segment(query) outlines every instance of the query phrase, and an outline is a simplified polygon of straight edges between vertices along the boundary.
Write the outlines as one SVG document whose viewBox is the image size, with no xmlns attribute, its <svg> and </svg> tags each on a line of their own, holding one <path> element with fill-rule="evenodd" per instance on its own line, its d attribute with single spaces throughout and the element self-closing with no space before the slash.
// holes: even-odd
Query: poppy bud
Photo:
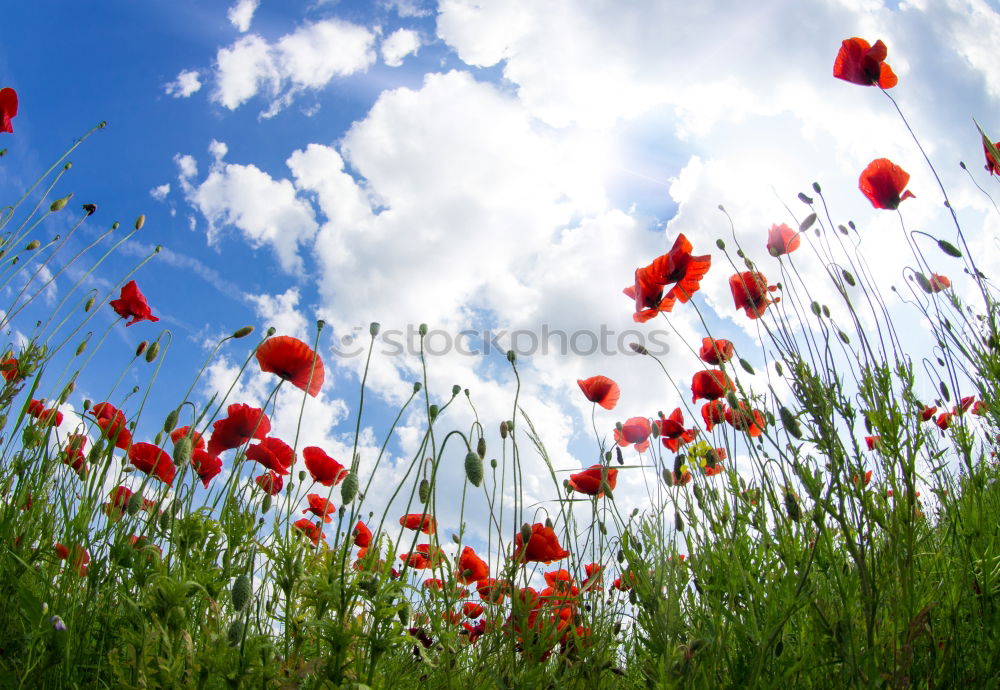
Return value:
<svg viewBox="0 0 1000 690">
<path fill-rule="evenodd" d="M 625 555 L 623 550 L 619 549 L 618 553 L 617 554 L 617 559 L 620 564 L 624 562 L 625 560 Z"/>
<path fill-rule="evenodd" d="M 270 494 L 265 494 L 261 502 L 261 512 L 265 514 L 269 511 L 272 503 L 272 499 Z"/>
<path fill-rule="evenodd" d="M 410 608 L 408 603 L 404 599 L 401 603 L 399 608 L 397 612 L 397 616 L 403 626 L 407 625 L 410 615 Z"/>
<path fill-rule="evenodd" d="M 729 404 L 732 408 L 739 408 L 739 399 L 733 391 L 728 391 L 726 394 L 726 399 Z"/>
<path fill-rule="evenodd" d="M 134 493 L 129 498 L 126 509 L 129 515 L 136 515 L 142 507 L 143 497 L 140 493 Z M 118 506 L 120 506 L 119 502 Z"/>
<path fill-rule="evenodd" d="M 306 479 L 306 473 L 303 469 L 298 472 L 298 477 L 300 482 L 304 482 Z"/>
<path fill-rule="evenodd" d="M 116 221 L 112 224 L 111 228 L 112 232 L 114 230 L 117 230 L 120 225 L 121 224 L 117 221 Z"/>
<path fill-rule="evenodd" d="M 168 433 L 174 429 L 177 425 L 178 420 L 179 416 L 179 410 L 174 408 L 167 416 L 164 423 L 163 428 L 164 432 Z"/>
<path fill-rule="evenodd" d="M 58 398 L 59 404 L 65 403 L 69 396 L 75 389 L 75 383 L 71 380 L 64 388 L 60 394 Z"/>
<path fill-rule="evenodd" d="M 159 350 L 159 345 L 158 341 L 154 341 L 147 350 L 145 354 L 145 359 L 147 363 L 152 363 L 156 358 L 158 354 Z"/>
<path fill-rule="evenodd" d="M 630 343 L 629 346 L 635 353 L 642 355 L 647 355 L 649 350 L 641 344 L 637 343 Z"/>
<path fill-rule="evenodd" d="M 253 332 L 254 328 L 253 326 L 245 326 L 240 328 L 234 332 L 231 337 L 235 339 L 240 339 L 249 335 Z"/>
<path fill-rule="evenodd" d="M 29 242 L 25 247 L 26 250 L 31 251 L 37 249 L 40 245 L 40 241 L 36 239 Z"/>
<path fill-rule="evenodd" d="M 135 221 L 134 226 L 136 231 L 140 230 L 143 226 L 145 222 L 145 215 L 140 214 Z"/>
<path fill-rule="evenodd" d="M 174 449 L 173 458 L 176 465 L 181 466 L 185 465 L 190 462 L 192 453 L 192 441 L 190 437 L 185 435 L 179 438 L 174 444 Z"/>
<path fill-rule="evenodd" d="M 516 355 L 515 351 L 511 350 L 507 350 L 507 359 L 511 364 L 515 364 L 516 362 Z"/>
<path fill-rule="evenodd" d="M 351 472 L 343 481 L 341 490 L 342 498 L 342 503 L 345 505 L 350 504 L 354 499 L 357 494 L 359 486 L 357 475 L 355 472 Z"/>
<path fill-rule="evenodd" d="M 811 213 L 799 224 L 799 232 L 802 233 L 806 232 L 815 222 L 817 218 L 816 213 Z"/>
<path fill-rule="evenodd" d="M 60 211 L 65 208 L 68 202 L 73 195 L 72 193 L 64 197 L 56 200 L 51 203 L 50 208 L 50 212 L 56 212 Z"/>
<path fill-rule="evenodd" d="M 266 333 L 266 337 L 268 337 L 272 336 L 276 332 L 276 328 L 272 326 L 270 327 L 269 327 Z"/>
<path fill-rule="evenodd" d="M 527 545 L 532 535 L 532 527 L 528 523 L 524 523 L 521 527 L 520 532 L 522 539 L 523 544 Z"/>
<path fill-rule="evenodd" d="M 233 585 L 231 593 L 233 606 L 236 611 L 241 611 L 249 599 L 251 592 L 251 585 L 249 576 L 244 573 L 237 577 Z"/>
<path fill-rule="evenodd" d="M 430 483 L 426 478 L 422 478 L 418 486 L 418 499 L 422 504 L 426 504 L 429 499 L 430 491 Z"/>
<path fill-rule="evenodd" d="M 622 452 L 619 446 L 616 445 L 615 448 L 616 455 L 616 459 L 619 465 L 624 465 L 624 462 Z"/>
<path fill-rule="evenodd" d="M 613 500 L 613 492 L 611 487 L 608 481 L 602 480 L 600 484 L 600 491 L 604 494 L 610 499 Z"/>
<path fill-rule="evenodd" d="M 938 240 L 938 246 L 942 251 L 950 256 L 958 258 L 962 257 L 962 252 L 952 244 L 944 240 Z"/>
<path fill-rule="evenodd" d="M 428 331 L 428 327 L 426 323 L 421 323 L 419 326 L 418 331 L 420 336 L 422 337 L 426 336 Z"/>
<path fill-rule="evenodd" d="M 817 317 L 821 315 L 822 311 L 820 304 L 816 301 L 811 302 L 811 310 Z"/>
<path fill-rule="evenodd" d="M 227 636 L 228 642 L 231 647 L 238 647 L 243 637 L 244 624 L 240 619 L 232 622 L 228 630 Z"/>
<path fill-rule="evenodd" d="M 631 519 L 637 517 L 639 513 L 639 509 L 638 508 L 634 508 L 630 515 Z"/>
<path fill-rule="evenodd" d="M 138 357 L 142 355 L 146 349 L 148 345 L 148 341 L 141 341 L 137 347 L 135 353 L 135 357 Z"/>
<path fill-rule="evenodd" d="M 481 459 L 485 457 L 486 451 L 486 443 L 485 438 L 481 436 L 478 441 L 477 446 L 477 453 Z"/>
<path fill-rule="evenodd" d="M 490 462 L 491 468 L 495 470 L 497 467 L 497 461 L 494 457 Z"/>
<path fill-rule="evenodd" d="M 939 388 L 943 398 L 946 402 L 950 402 L 950 395 L 948 387 L 946 383 L 942 381 Z"/>
<path fill-rule="evenodd" d="M 92 203 L 87 203 L 82 205 L 83 210 L 85 211 L 87 216 L 89 216 L 95 213 L 97 209 L 96 205 Z"/>
<path fill-rule="evenodd" d="M 422 386 L 421 382 L 414 382 L 413 386 L 413 390 L 414 394 L 419 392 L 421 390 Z"/>
<path fill-rule="evenodd" d="M 845 282 L 850 286 L 855 286 L 856 282 L 852 274 L 848 271 L 845 268 L 842 272 Z"/>
<path fill-rule="evenodd" d="M 371 337 L 376 337 L 380 330 L 380 324 L 377 322 L 371 322 L 369 328 L 369 332 Z"/>
<path fill-rule="evenodd" d="M 679 512 L 675 512 L 675 529 L 679 532 L 683 532 L 685 525 L 684 521 L 682 517 Z"/>
<path fill-rule="evenodd" d="M 822 304 L 822 310 L 823 314 L 826 318 L 830 318 L 830 311 L 828 306 L 824 304 L 823 306 Z"/>
<path fill-rule="evenodd" d="M 796 494 L 790 490 L 787 490 L 784 495 L 784 502 L 788 517 L 795 522 L 801 521 L 802 516 L 801 508 L 799 504 L 799 500 Z"/>
<path fill-rule="evenodd" d="M 673 473 L 667 468 L 663 468 L 661 475 L 664 481 L 668 487 L 673 486 Z"/>
<path fill-rule="evenodd" d="M 81 342 L 76 351 L 76 355 L 78 356 L 84 352 L 86 348 L 87 343 L 87 339 L 86 339 Z"/>
<path fill-rule="evenodd" d="M 84 310 L 85 312 L 89 312 L 92 307 L 93 307 L 95 300 L 93 296 L 89 298 L 85 304 Z"/>
<path fill-rule="evenodd" d="M 800 192 L 798 195 L 798 199 L 804 203 L 809 205 L 813 204 L 813 199 L 804 194 Z"/>
<path fill-rule="evenodd" d="M 545 527 L 549 528 L 553 528 L 553 523 L 551 519 L 552 518 L 546 517 L 546 519 L 544 523 Z"/>
<path fill-rule="evenodd" d="M 849 344 L 850 343 L 850 339 L 848 335 L 842 331 L 838 330 L 838 336 L 841 341 L 845 344 Z"/>
<path fill-rule="evenodd" d="M 740 357 L 739 362 L 741 366 L 748 374 L 753 375 L 756 373 L 750 363 L 746 360 Z"/>
<path fill-rule="evenodd" d="M 725 243 L 721 238 L 716 240 L 716 244 L 717 248 L 723 251 L 725 250 Z"/>
<path fill-rule="evenodd" d="M 506 421 L 502 421 L 500 424 L 499 431 L 502 439 L 506 439 L 508 434 L 508 429 Z"/>
<path fill-rule="evenodd" d="M 433 421 L 439 413 L 439 407 L 436 405 L 430 405 L 428 410 L 428 414 L 430 421 Z"/>
<path fill-rule="evenodd" d="M 460 386 L 456 384 L 457 385 L 453 385 L 452 392 L 453 397 L 458 395 L 461 391 L 461 387 Z"/>
<path fill-rule="evenodd" d="M 775 361 L 774 364 L 776 373 L 780 376 L 783 376 L 783 367 L 780 361 Z"/>
</svg>

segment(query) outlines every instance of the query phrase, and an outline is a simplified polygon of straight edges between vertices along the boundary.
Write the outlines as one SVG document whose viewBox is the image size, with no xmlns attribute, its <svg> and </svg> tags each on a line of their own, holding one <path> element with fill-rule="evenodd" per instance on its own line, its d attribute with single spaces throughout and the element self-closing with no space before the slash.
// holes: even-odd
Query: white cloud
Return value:
<svg viewBox="0 0 1000 690">
<path fill-rule="evenodd" d="M 416 54 L 421 45 L 420 35 L 415 31 L 408 29 L 398 29 L 387 37 L 382 43 L 381 48 L 382 57 L 386 65 L 393 67 L 401 66 L 405 57 L 412 54 Z"/>
<path fill-rule="evenodd" d="M 170 183 L 164 183 L 150 190 L 150 196 L 159 201 L 164 201 L 169 194 L 171 189 Z"/>
<path fill-rule="evenodd" d="M 255 33 L 242 37 L 231 46 L 218 51 L 216 62 L 216 88 L 211 98 L 231 111 L 262 91 L 271 99 L 270 107 L 264 114 L 269 117 L 285 106 L 302 90 L 323 88 L 334 78 L 347 76 L 366 69 L 375 61 L 374 34 L 365 28 L 342 20 L 328 19 L 305 25 L 295 31 L 279 38 L 273 45 Z"/>
<path fill-rule="evenodd" d="M 177 98 L 185 98 L 189 97 L 201 89 L 202 85 L 199 74 L 196 70 L 184 70 L 179 73 L 176 80 L 165 85 L 165 92 Z"/>
<path fill-rule="evenodd" d="M 247 295 L 248 299 L 252 302 L 259 318 L 266 327 L 275 327 L 277 335 L 289 335 L 305 340 L 309 339 L 305 320 L 298 310 L 300 296 L 299 289 L 292 287 L 282 294 L 274 295 Z"/>
<path fill-rule="evenodd" d="M 227 14 L 228 19 L 235 28 L 242 33 L 248 31 L 254 14 L 259 4 L 259 0 L 238 0 L 229 10 Z"/>
</svg>

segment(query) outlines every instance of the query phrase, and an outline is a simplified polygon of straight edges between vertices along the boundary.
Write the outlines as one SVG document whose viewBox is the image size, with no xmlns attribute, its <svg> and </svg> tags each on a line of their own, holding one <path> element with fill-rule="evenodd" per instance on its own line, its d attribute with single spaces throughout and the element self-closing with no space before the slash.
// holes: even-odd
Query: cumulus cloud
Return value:
<svg viewBox="0 0 1000 690">
<path fill-rule="evenodd" d="M 273 115 L 290 102 L 299 93 L 308 89 L 321 89 L 336 77 L 344 77 L 366 69 L 375 61 L 374 34 L 364 27 L 337 19 L 328 19 L 305 25 L 271 43 L 256 34 L 243 36 L 229 47 L 218 50 L 215 68 L 216 86 L 211 99 L 232 111 L 261 92 L 272 101 L 265 115 Z"/>
<path fill-rule="evenodd" d="M 185 98 L 189 97 L 201 89 L 202 85 L 198 71 L 194 70 L 184 70 L 179 73 L 175 81 L 167 83 L 164 88 L 166 93 L 176 98 Z"/>
<path fill-rule="evenodd" d="M 386 65 L 393 67 L 401 66 L 405 57 L 412 54 L 416 54 L 422 44 L 418 32 L 408 29 L 398 29 L 388 36 L 381 45 L 381 54 Z"/>
<path fill-rule="evenodd" d="M 227 16 L 230 22 L 236 29 L 242 33 L 248 31 L 254 14 L 259 4 L 259 0 L 238 0 L 228 11 Z"/>
<path fill-rule="evenodd" d="M 164 183 L 150 190 L 150 196 L 159 201 L 164 201 L 169 194 L 171 189 L 170 183 Z"/>
</svg>

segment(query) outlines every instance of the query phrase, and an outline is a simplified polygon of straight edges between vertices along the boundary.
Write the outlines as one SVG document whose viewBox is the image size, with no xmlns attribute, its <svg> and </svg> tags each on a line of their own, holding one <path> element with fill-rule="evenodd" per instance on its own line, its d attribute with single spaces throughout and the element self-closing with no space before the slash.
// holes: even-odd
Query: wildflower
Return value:
<svg viewBox="0 0 1000 690">
<path fill-rule="evenodd" d="M 475 619 L 483 615 L 485 610 L 482 605 L 472 602 L 465 602 L 463 605 L 463 614 L 470 619 Z"/>
<path fill-rule="evenodd" d="M 318 546 L 319 541 L 326 538 L 321 523 L 314 523 L 307 518 L 301 518 L 294 522 L 292 526 L 300 531 L 311 540 L 314 546 Z"/>
<path fill-rule="evenodd" d="M 348 472 L 341 464 L 329 456 L 319 447 L 311 446 L 303 449 L 303 455 L 306 467 L 314 481 L 328 487 L 338 484 L 347 476 Z"/>
<path fill-rule="evenodd" d="M 276 437 L 265 437 L 260 443 L 249 446 L 246 451 L 246 457 L 281 475 L 289 475 L 289 469 L 295 462 L 295 451 L 283 441 Z"/>
<path fill-rule="evenodd" d="M 729 284 L 736 309 L 744 309 L 747 316 L 752 319 L 756 319 L 763 314 L 769 304 L 780 302 L 780 296 L 772 300 L 768 299 L 768 292 L 773 292 L 778 288 L 774 286 L 768 286 L 766 277 L 762 273 L 753 271 L 747 271 L 735 274 L 729 278 Z"/>
<path fill-rule="evenodd" d="M 192 440 L 192 446 L 194 450 L 203 450 L 205 447 L 205 442 L 201 433 L 193 432 L 191 426 L 185 426 L 174 429 L 170 433 L 171 441 L 175 443 L 180 439 L 187 436 L 190 436 Z"/>
<path fill-rule="evenodd" d="M 620 428 L 616 428 L 614 434 L 614 439 L 619 446 L 624 447 L 634 444 L 637 451 L 641 453 L 648 449 L 649 445 L 648 438 L 652 432 L 649 420 L 643 417 L 631 417 Z"/>
<path fill-rule="evenodd" d="M 729 407 L 726 411 L 725 416 L 726 421 L 734 428 L 738 430 L 744 431 L 751 437 L 755 438 L 761 435 L 766 424 L 761 413 L 757 409 L 751 410 L 744 401 L 739 401 L 738 408 Z"/>
<path fill-rule="evenodd" d="M 589 378 L 578 380 L 577 383 L 588 400 L 599 405 L 605 409 L 610 410 L 616 406 L 620 397 L 620 390 L 618 384 L 608 377 L 602 376 L 594 376 Z"/>
<path fill-rule="evenodd" d="M 768 233 L 767 250 L 774 257 L 790 253 L 798 248 L 801 242 L 799 233 L 783 223 L 779 225 L 772 225 Z"/>
<path fill-rule="evenodd" d="M 1000 164 L 990 151 L 986 144 L 985 136 L 983 140 L 983 145 L 986 162 L 985 169 L 992 175 L 1000 174 Z M 994 148 L 1000 149 L 1000 140 L 994 144 Z"/>
<path fill-rule="evenodd" d="M 50 619 L 50 624 L 52 624 L 53 628 L 58 631 L 66 631 L 67 627 L 61 617 L 57 615 L 53 615 Z"/>
<path fill-rule="evenodd" d="M 276 336 L 266 340 L 257 348 L 256 357 L 262 371 L 273 373 L 300 389 L 315 397 L 323 384 L 325 372 L 322 360 L 305 342 L 290 336 Z"/>
<path fill-rule="evenodd" d="M 411 568 L 420 569 L 426 569 L 434 566 L 442 560 L 443 556 L 443 552 L 437 548 L 433 548 L 427 543 L 416 545 L 414 552 L 401 554 L 399 558 Z"/>
<path fill-rule="evenodd" d="M 409 514 L 405 515 L 400 518 L 400 525 L 404 526 L 406 529 L 417 530 L 429 535 L 435 531 L 436 527 L 435 519 L 430 515 L 425 513 L 423 514 Z"/>
<path fill-rule="evenodd" d="M 91 557 L 88 550 L 76 543 L 70 550 L 62 544 L 57 542 L 54 546 L 55 553 L 60 560 L 68 560 L 72 563 L 72 567 L 76 570 L 81 577 L 87 575 Z"/>
<path fill-rule="evenodd" d="M 936 413 L 938 408 L 935 406 L 925 406 L 923 410 L 920 413 L 920 417 L 922 422 L 930 420 Z"/>
<path fill-rule="evenodd" d="M 859 187 L 861 191 L 876 209 L 896 210 L 903 199 L 916 197 L 909 190 L 903 191 L 910 178 L 909 174 L 886 158 L 881 158 L 872 161 L 861 174 L 859 181 Z"/>
<path fill-rule="evenodd" d="M 62 462 L 67 465 L 71 466 L 74 471 L 80 472 L 85 471 L 85 458 L 83 452 L 88 438 L 82 434 L 71 434 L 67 437 L 67 441 L 61 453 Z"/>
<path fill-rule="evenodd" d="M 564 569 L 557 569 L 543 574 L 545 580 L 548 586 L 539 595 L 544 598 L 558 598 L 561 596 L 575 597 L 578 593 L 578 588 L 575 586 L 574 581 L 568 570 Z"/>
<path fill-rule="evenodd" d="M 0 363 L 0 370 L 5 381 L 10 382 L 19 380 L 23 378 L 20 373 L 18 366 L 18 360 L 12 356 Z"/>
<path fill-rule="evenodd" d="M 271 426 L 268 418 L 261 409 L 239 403 L 229 405 L 227 409 L 227 417 L 214 422 L 212 434 L 207 445 L 208 452 L 213 455 L 217 455 L 225 450 L 236 448 L 253 439 L 264 439 L 270 431 Z"/>
<path fill-rule="evenodd" d="M 965 396 L 960 399 L 958 404 L 953 408 L 952 413 L 955 415 L 959 415 L 963 414 L 972 406 L 975 401 L 975 396 Z"/>
<path fill-rule="evenodd" d="M 487 622 L 485 619 L 481 619 L 474 625 L 463 622 L 462 625 L 468 637 L 470 644 L 474 644 L 477 640 L 480 637 L 487 632 Z"/>
<path fill-rule="evenodd" d="M 125 326 L 130 326 L 140 321 L 147 320 L 155 323 L 159 318 L 152 315 L 151 310 L 145 298 L 133 280 L 122 287 L 119 299 L 110 301 L 109 304 L 121 318 L 132 318 Z"/>
<path fill-rule="evenodd" d="M 873 46 L 863 39 L 854 37 L 843 41 L 833 67 L 833 76 L 855 84 L 867 86 L 876 85 L 883 89 L 892 88 L 898 83 L 898 79 L 890 67 L 884 61 L 887 55 L 887 48 L 881 40 L 877 40 Z"/>
<path fill-rule="evenodd" d="M 13 133 L 11 119 L 17 115 L 18 109 L 18 99 L 16 91 L 13 88 L 7 87 L 0 90 L 0 132 L 4 132 Z"/>
<path fill-rule="evenodd" d="M 984 416 L 988 411 L 988 407 L 984 401 L 980 400 L 975 402 L 972 408 L 971 413 L 978 416 Z"/>
<path fill-rule="evenodd" d="M 306 513 L 311 513 L 323 519 L 323 522 L 328 523 L 333 522 L 329 515 L 336 512 L 335 506 L 329 501 L 318 494 L 313 493 L 307 495 L 307 499 L 309 506 L 301 512 Z"/>
<path fill-rule="evenodd" d="M 283 489 L 283 477 L 269 469 L 265 474 L 258 476 L 255 481 L 259 488 L 269 495 L 273 496 L 278 494 Z"/>
<path fill-rule="evenodd" d="M 880 436 L 866 436 L 865 439 L 866 444 L 869 451 L 874 451 L 880 443 Z"/>
<path fill-rule="evenodd" d="M 873 471 L 869 470 L 864 473 L 863 478 L 863 485 L 866 486 L 870 483 L 872 477 Z M 856 474 L 852 476 L 852 482 L 857 486 L 859 482 L 859 477 Z"/>
<path fill-rule="evenodd" d="M 706 426 L 706 430 L 711 432 L 715 424 L 722 424 L 725 420 L 726 405 L 722 400 L 715 399 L 705 403 L 702 407 L 701 412 L 702 417 Z"/>
<path fill-rule="evenodd" d="M 89 412 L 95 416 L 96 422 L 101 429 L 104 436 L 114 443 L 117 448 L 127 451 L 133 440 L 130 431 L 125 427 L 126 419 L 124 414 L 108 402 L 102 402 L 93 406 Z"/>
<path fill-rule="evenodd" d="M 633 317 L 636 322 L 644 322 L 654 317 L 661 311 L 671 312 L 676 301 L 684 303 L 699 289 L 701 280 L 710 268 L 711 262 L 711 255 L 691 256 L 693 247 L 684 235 L 680 234 L 669 252 L 657 258 L 648 266 L 635 270 L 635 284 L 625 288 L 624 293 L 635 301 L 636 311 Z M 670 284 L 674 285 L 664 295 L 664 289 Z"/>
<path fill-rule="evenodd" d="M 460 555 L 458 561 L 458 567 L 456 573 L 456 580 L 461 583 L 466 584 L 470 584 L 486 579 L 489 574 L 489 565 L 479 557 L 471 547 L 465 546 Z"/>
<path fill-rule="evenodd" d="M 714 339 L 710 337 L 704 337 L 699 352 L 699 358 L 706 363 L 712 366 L 718 366 L 730 360 L 734 355 L 734 347 L 731 341 L 724 339 Z"/>
<path fill-rule="evenodd" d="M 441 591 L 444 587 L 444 581 L 439 578 L 429 578 L 424 580 L 422 586 L 426 589 L 434 591 Z"/>
<path fill-rule="evenodd" d="M 943 412 L 935 419 L 935 423 L 939 428 L 942 432 L 948 429 L 950 425 L 953 413 L 947 412 Z"/>
<path fill-rule="evenodd" d="M 701 398 L 712 401 L 723 397 L 727 391 L 735 390 L 735 386 L 726 374 L 720 370 L 703 370 L 695 373 L 692 379 L 692 404 Z"/>
<path fill-rule="evenodd" d="M 354 528 L 353 533 L 354 545 L 359 547 L 366 548 L 370 545 L 372 536 L 370 529 L 362 522 L 358 521 Z"/>
<path fill-rule="evenodd" d="M 128 451 L 128 456 L 132 464 L 138 469 L 148 475 L 156 477 L 168 485 L 172 485 L 176 469 L 170 455 L 158 447 L 149 443 L 139 442 L 131 445 Z"/>
<path fill-rule="evenodd" d="M 491 578 L 486 578 L 476 582 L 476 590 L 482 600 L 494 604 L 500 604 L 509 590 L 509 583 Z"/>
<path fill-rule="evenodd" d="M 952 286 L 950 280 L 945 276 L 934 273 L 932 273 L 930 279 L 926 278 L 923 274 L 917 274 L 917 282 L 925 293 L 932 294 L 942 291 Z"/>
<path fill-rule="evenodd" d="M 27 410 L 28 414 L 38 419 L 42 425 L 47 425 L 60 426 L 63 421 L 63 414 L 55 408 L 45 408 L 44 401 L 33 399 L 29 402 Z"/>
<path fill-rule="evenodd" d="M 662 444 L 673 452 L 677 452 L 679 446 L 693 441 L 698 432 L 696 429 L 685 429 L 683 414 L 679 407 L 673 411 L 669 417 L 663 417 L 661 412 L 659 420 L 653 421 L 658 427 Z"/>
<path fill-rule="evenodd" d="M 192 452 L 191 464 L 206 489 L 211 479 L 221 473 L 222 467 L 222 460 L 218 456 L 212 455 L 204 450 L 196 449 Z"/>
<path fill-rule="evenodd" d="M 593 587 L 599 587 L 601 583 L 604 566 L 595 562 L 584 565 L 586 577 L 581 586 L 582 590 L 587 590 Z"/>
<path fill-rule="evenodd" d="M 608 486 L 613 490 L 616 485 L 618 469 L 605 469 L 601 464 L 596 464 L 581 472 L 569 475 L 568 483 L 575 491 L 597 497 L 602 497 L 604 493 L 602 486 L 603 477 L 606 470 L 607 482 Z"/>
<path fill-rule="evenodd" d="M 721 474 L 725 469 L 724 465 L 720 462 L 718 462 L 713 465 L 706 465 L 704 469 L 705 476 L 708 477 L 715 476 Z"/>
<path fill-rule="evenodd" d="M 548 527 L 540 523 L 536 523 L 530 527 L 530 531 L 526 544 L 523 534 L 519 531 L 515 537 L 514 560 L 520 562 L 530 561 L 535 562 L 549 563 L 569 556 L 569 552 L 562 548 L 552 527 Z"/>
</svg>

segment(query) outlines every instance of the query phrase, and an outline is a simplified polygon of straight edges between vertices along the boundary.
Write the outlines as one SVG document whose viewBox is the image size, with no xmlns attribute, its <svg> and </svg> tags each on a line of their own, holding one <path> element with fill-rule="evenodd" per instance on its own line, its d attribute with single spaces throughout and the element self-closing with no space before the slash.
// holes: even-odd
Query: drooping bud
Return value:
<svg viewBox="0 0 1000 690">
<path fill-rule="evenodd" d="M 679 512 L 675 512 L 675 530 L 678 532 L 683 532 L 685 525 L 683 518 Z"/>
<path fill-rule="evenodd" d="M 242 620 L 234 620 L 228 628 L 227 637 L 228 642 L 231 647 L 236 647 L 240 645 L 243 636 L 244 624 Z"/>
<path fill-rule="evenodd" d="M 96 212 L 97 208 L 96 204 L 90 203 L 86 203 L 81 206 L 85 212 L 87 216 L 93 215 Z"/>
<path fill-rule="evenodd" d="M 649 354 L 647 348 L 641 344 L 632 342 L 634 343 L 629 343 L 629 347 L 636 353 L 641 355 L 645 355 Z"/>
<path fill-rule="evenodd" d="M 265 494 L 262 500 L 261 505 L 261 512 L 265 514 L 269 511 L 272 503 L 272 498 L 270 494 Z"/>
<path fill-rule="evenodd" d="M 428 409 L 428 414 L 430 421 L 433 421 L 439 413 L 439 406 L 431 404 Z"/>
<path fill-rule="evenodd" d="M 145 359 L 147 363 L 151 363 L 155 360 L 158 355 L 159 351 L 159 341 L 154 341 L 147 350 L 145 354 Z"/>
<path fill-rule="evenodd" d="M 418 486 L 418 498 L 421 504 L 425 504 L 428 502 L 430 494 L 430 483 L 428 479 L 422 478 Z"/>
<path fill-rule="evenodd" d="M 843 269 L 842 274 L 845 281 L 849 286 L 854 287 L 856 283 L 855 279 L 852 273 L 845 269 Z"/>
<path fill-rule="evenodd" d="M 480 437 L 477 443 L 477 453 L 482 460 L 485 456 L 487 450 L 485 438 L 484 437 Z"/>
<path fill-rule="evenodd" d="M 170 433 L 175 428 L 176 428 L 179 416 L 179 409 L 175 409 L 170 411 L 165 419 L 163 427 L 164 432 Z"/>
<path fill-rule="evenodd" d="M 452 390 L 452 395 L 453 397 L 458 395 L 461 391 L 461 386 L 454 384 Z"/>
<path fill-rule="evenodd" d="M 422 387 L 422 383 L 420 382 L 414 382 L 413 387 L 413 392 L 414 394 L 418 393 L 421 389 Z"/>
<path fill-rule="evenodd" d="M 801 428 L 796 418 L 788 408 L 782 406 L 779 410 L 779 414 L 784 428 L 788 434 L 800 441 L 802 437 L 801 432 Z"/>
<path fill-rule="evenodd" d="M 502 421 L 499 428 L 499 432 L 502 439 L 506 439 L 508 434 L 508 429 L 506 421 Z"/>
<path fill-rule="evenodd" d="M 740 357 L 739 362 L 741 366 L 748 374 L 752 375 L 756 374 L 751 364 L 746 360 Z"/>
<path fill-rule="evenodd" d="M 341 490 L 342 498 L 342 503 L 345 505 L 350 504 L 354 499 L 357 494 L 359 486 L 359 481 L 355 472 L 351 472 L 343 481 Z"/>
<path fill-rule="evenodd" d="M 958 258 L 962 257 L 962 252 L 956 247 L 950 243 L 945 240 L 938 240 L 938 246 L 942 251 L 950 256 Z"/>
<path fill-rule="evenodd" d="M 528 523 L 524 523 L 521 527 L 520 532 L 522 539 L 523 544 L 527 545 L 532 535 L 532 528 Z"/>
<path fill-rule="evenodd" d="M 135 353 L 135 355 L 137 358 L 142 355 L 145 351 L 148 345 L 148 341 L 141 341 L 137 347 Z"/>
<path fill-rule="evenodd" d="M 784 496 L 784 503 L 788 517 L 792 520 L 796 522 L 800 521 L 802 517 L 802 512 L 798 497 L 792 490 L 786 490 Z"/>
<path fill-rule="evenodd" d="M 427 335 L 428 331 L 428 327 L 426 323 L 421 323 L 419 326 L 418 331 L 420 336 L 423 337 Z"/>
<path fill-rule="evenodd" d="M 253 326 L 244 326 L 233 332 L 231 337 L 235 339 L 240 339 L 245 337 L 249 335 L 253 332 L 254 328 Z"/>
<path fill-rule="evenodd" d="M 511 364 L 515 364 L 517 358 L 515 350 L 507 350 L 507 359 Z"/>
</svg>

